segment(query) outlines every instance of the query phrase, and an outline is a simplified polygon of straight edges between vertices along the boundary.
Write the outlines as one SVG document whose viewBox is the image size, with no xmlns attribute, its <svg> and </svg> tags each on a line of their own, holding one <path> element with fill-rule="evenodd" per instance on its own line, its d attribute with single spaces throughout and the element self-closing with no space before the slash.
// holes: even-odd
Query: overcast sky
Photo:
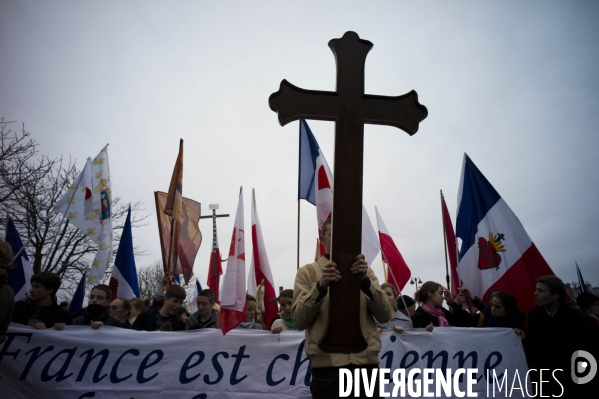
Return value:
<svg viewBox="0 0 599 399">
<path fill-rule="evenodd" d="M 143 201 L 150 223 L 133 231 L 135 244 L 149 253 L 138 259 L 138 268 L 161 258 L 152 191 L 167 190 L 181 137 L 185 140 L 184 196 L 200 201 L 205 215 L 209 204 L 220 203 L 220 212 L 232 215 L 218 220 L 220 247 L 229 245 L 240 185 L 245 189 L 245 227 L 250 230 L 251 189 L 255 188 L 259 215 L 276 286 L 292 287 L 296 266 L 298 121 L 282 127 L 268 105 L 268 96 L 277 90 L 283 78 L 304 89 L 335 90 L 335 58 L 326 43 L 351 29 L 374 44 L 366 62 L 365 93 L 394 96 L 414 89 L 430 113 L 413 137 L 394 127 L 365 126 L 364 203 L 376 228 L 375 205 L 414 275 L 444 283 L 445 269 L 439 192 L 442 188 L 454 223 L 463 152 L 467 153 L 523 223 L 524 227 L 551 267 L 565 281 L 575 281 L 575 259 L 586 279 L 599 285 L 599 130 L 599 3 L 595 1 L 509 1 L 495 2 L 453 1 L 176 1 L 0 1 L 0 116 L 24 123 L 46 156 L 73 156 L 81 167 L 88 156 L 94 156 L 108 142 L 113 193 L 127 202 Z M 301 201 L 301 264 L 313 260 L 317 227 L 315 206 Z M 334 123 L 308 121 L 331 167 L 334 159 Z M 211 240 L 211 220 L 200 221 L 204 239 L 194 269 L 203 285 L 206 281 Z M 372 266 L 379 279 L 383 273 L 379 256 Z M 248 235 L 246 246 L 248 272 L 252 247 Z M 415 287 L 408 284 L 404 292 L 411 295 Z"/>
</svg>

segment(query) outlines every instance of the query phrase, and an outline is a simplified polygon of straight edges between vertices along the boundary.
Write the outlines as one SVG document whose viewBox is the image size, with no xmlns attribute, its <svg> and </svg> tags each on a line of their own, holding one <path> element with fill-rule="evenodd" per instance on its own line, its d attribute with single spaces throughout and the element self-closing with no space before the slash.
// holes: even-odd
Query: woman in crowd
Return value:
<svg viewBox="0 0 599 399">
<path fill-rule="evenodd" d="M 402 304 L 402 309 L 404 309 L 406 304 L 409 307 L 415 303 L 410 297 L 404 296 L 403 301 L 401 297 L 398 298 L 398 294 L 394 286 L 388 283 L 384 283 L 380 286 L 384 291 L 389 301 L 395 312 L 394 317 L 387 323 L 381 323 L 374 319 L 379 332 L 383 329 L 392 329 L 396 332 L 401 332 L 405 329 L 413 327 L 412 320 L 403 312 L 398 309 L 398 304 Z M 404 304 L 407 297 L 409 303 L 410 299 L 412 304 L 408 303 Z"/>
<path fill-rule="evenodd" d="M 256 319 L 256 307 L 257 303 L 255 298 L 247 293 L 246 295 L 246 319 L 236 328 L 241 329 L 250 329 L 263 330 L 264 328 Z"/>
<path fill-rule="evenodd" d="M 451 326 L 462 327 L 468 327 L 472 326 L 471 317 L 469 313 L 461 308 L 465 298 L 460 294 L 453 300 L 449 291 L 436 282 L 426 281 L 415 294 L 415 298 L 421 305 L 412 317 L 413 325 L 416 328 L 425 328 L 430 331 L 435 327 L 447 327 Z M 452 312 L 442 307 L 444 299 L 452 310 Z"/>
<path fill-rule="evenodd" d="M 129 321 L 130 325 L 132 325 L 139 314 L 143 313 L 148 310 L 148 306 L 146 301 L 144 299 L 138 298 L 134 298 L 129 301 L 129 302 L 131 306 L 130 311 Z"/>
<path fill-rule="evenodd" d="M 478 323 L 478 327 L 501 327 L 512 328 L 517 335 L 523 340 L 525 337 L 524 327 L 525 319 L 525 315 L 517 306 L 517 300 L 514 296 L 507 292 L 500 291 L 495 293 L 495 294 L 491 300 L 490 311 L 491 309 L 491 317 L 487 317 L 483 314 L 480 315 Z"/>
</svg>

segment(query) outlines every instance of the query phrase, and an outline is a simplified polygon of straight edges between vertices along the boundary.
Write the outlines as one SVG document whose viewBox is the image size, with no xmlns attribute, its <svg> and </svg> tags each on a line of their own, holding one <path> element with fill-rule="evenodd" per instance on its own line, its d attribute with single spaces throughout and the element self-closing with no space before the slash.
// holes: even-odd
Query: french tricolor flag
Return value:
<svg viewBox="0 0 599 399">
<path fill-rule="evenodd" d="M 135 262 L 132 239 L 131 222 L 131 208 L 129 207 L 126 220 L 123 229 L 109 284 L 112 290 L 112 299 L 121 298 L 128 300 L 135 297 L 139 297 L 139 286 Z"/>
<path fill-rule="evenodd" d="M 520 221 L 493 187 L 465 153 L 458 196 L 458 211 L 456 225 L 456 236 L 462 240 L 458 270 L 460 278 L 473 294 L 481 298 L 486 298 L 487 293 L 493 290 L 508 291 L 518 299 L 518 306 L 526 312 L 535 306 L 534 295 L 536 280 L 541 275 L 555 275 L 526 232 Z"/>
<path fill-rule="evenodd" d="M 333 202 L 332 185 L 333 181 L 332 174 L 324 156 L 314 136 L 305 120 L 300 120 L 300 153 L 299 174 L 298 199 L 305 199 L 317 207 L 317 220 L 319 229 L 325 221 L 331 217 L 333 206 Z"/>
<path fill-rule="evenodd" d="M 305 120 L 300 120 L 300 151 L 299 172 L 298 199 L 304 199 L 317 207 L 317 220 L 320 236 L 320 228 L 325 221 L 331 218 L 333 207 L 333 175 L 327 163 L 323 153 Z M 371 265 L 379 251 L 378 239 L 367 212 L 363 205 L 362 210 L 362 252 L 365 256 L 367 263 Z M 324 245 L 319 245 L 319 253 L 324 255 Z"/>
<path fill-rule="evenodd" d="M 30 280 L 33 274 L 32 267 L 25 250 L 21 250 L 23 246 L 20 236 L 11 217 L 7 215 L 7 223 L 6 228 L 5 241 L 10 245 L 14 255 L 20 252 L 19 256 L 15 258 L 11 265 L 16 269 L 14 273 L 10 274 L 8 280 L 9 286 L 13 288 L 15 301 L 27 299 L 31 285 Z"/>
</svg>

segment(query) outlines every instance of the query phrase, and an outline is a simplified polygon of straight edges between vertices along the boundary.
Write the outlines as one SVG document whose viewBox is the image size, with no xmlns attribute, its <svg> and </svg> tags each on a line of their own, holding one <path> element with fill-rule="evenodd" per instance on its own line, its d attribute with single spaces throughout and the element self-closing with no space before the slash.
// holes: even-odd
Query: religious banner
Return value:
<svg viewBox="0 0 599 399">
<path fill-rule="evenodd" d="M 186 284 L 193 274 L 193 266 L 198 249 L 199 250 L 202 240 L 202 236 L 198 225 L 201 214 L 201 204 L 188 198 L 183 197 L 181 209 L 182 221 L 180 228 L 177 228 L 175 232 L 174 243 L 178 244 L 173 248 L 172 259 L 173 269 L 176 274 L 184 274 Z M 171 217 L 163 213 L 167 198 L 167 193 L 157 191 L 155 194 L 155 199 L 163 262 L 164 267 L 168 264 L 167 259 L 169 251 L 169 246 L 171 230 Z"/>
<path fill-rule="evenodd" d="M 304 333 L 291 331 L 275 335 L 268 331 L 233 329 L 224 337 L 220 331 L 211 329 L 179 332 L 143 332 L 106 326 L 96 331 L 87 326 L 66 326 L 62 332 L 52 329 L 39 331 L 27 326 L 11 324 L 5 342 L 0 345 L 0 392 L 8 398 L 49 398 L 125 398 L 130 399 L 176 397 L 180 399 L 235 398 L 252 398 L 277 399 L 310 398 L 311 363 L 304 350 Z M 451 370 L 453 376 L 461 369 L 468 370 L 477 369 L 471 374 L 477 380 L 471 390 L 480 397 L 487 397 L 487 389 L 492 389 L 493 377 L 507 380 L 500 391 L 495 383 L 495 397 L 522 397 L 532 390 L 525 380 L 527 369 L 522 345 L 511 329 L 437 328 L 431 333 L 421 329 L 412 329 L 399 334 L 386 330 L 382 332 L 381 369 L 404 370 L 406 376 L 414 369 Z M 467 378 L 457 379 L 452 384 L 452 394 L 446 397 L 456 397 L 467 390 Z M 394 385 L 392 380 L 386 387 L 387 392 L 392 392 Z M 422 372 L 414 377 L 421 380 Z M 556 377 L 570 377 L 558 373 Z"/>
</svg>

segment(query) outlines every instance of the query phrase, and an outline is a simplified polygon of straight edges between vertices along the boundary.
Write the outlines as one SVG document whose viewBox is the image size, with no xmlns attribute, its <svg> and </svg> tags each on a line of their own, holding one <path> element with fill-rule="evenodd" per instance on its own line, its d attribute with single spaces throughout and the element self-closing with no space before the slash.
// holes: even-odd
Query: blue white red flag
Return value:
<svg viewBox="0 0 599 399">
<path fill-rule="evenodd" d="M 298 199 L 305 199 L 317 207 L 317 222 L 319 235 L 322 224 L 332 216 L 333 206 L 333 175 L 321 149 L 305 120 L 300 120 L 300 153 L 298 193 Z M 362 210 L 362 252 L 365 256 L 367 262 L 370 266 L 379 252 L 379 244 L 376 233 L 366 210 L 363 205 Z M 319 255 L 324 255 L 324 246 L 319 245 Z"/>
<path fill-rule="evenodd" d="M 32 267 L 25 250 L 24 249 L 11 265 L 16 269 L 14 273 L 10 274 L 8 280 L 9 286 L 13 289 L 15 301 L 26 299 L 28 295 L 31 284 L 30 280 L 33 273 Z M 14 256 L 20 251 L 23 246 L 20 236 L 11 217 L 7 215 L 7 220 L 5 240 L 11 247 Z"/>
<path fill-rule="evenodd" d="M 222 292 L 220 306 L 219 324 L 223 335 L 232 329 L 237 327 L 246 318 L 245 303 L 246 294 L 245 267 L 245 251 L 243 193 L 242 187 L 240 190 L 238 206 L 236 214 L 227 264 L 226 272 L 223 281 Z"/>
<path fill-rule="evenodd" d="M 112 300 L 117 298 L 130 299 L 135 297 L 139 297 L 139 286 L 135 262 L 132 239 L 131 222 L 131 208 L 129 207 L 128 212 L 120 240 L 109 284 L 112 290 Z"/>
<path fill-rule="evenodd" d="M 577 275 L 578 281 L 579 279 L 580 293 L 588 293 L 589 291 L 582 276 L 578 265 L 576 261 L 575 262 Z"/>
<path fill-rule="evenodd" d="M 526 312 L 535 306 L 534 295 L 536 278 L 545 275 L 555 275 L 529 237 L 520 221 L 493 187 L 465 153 L 458 197 L 458 211 L 456 225 L 456 234 L 462 241 L 459 257 L 458 271 L 461 280 L 472 293 L 480 298 L 485 298 L 488 292 L 495 290 L 508 291 L 518 299 L 518 306 Z"/>
<path fill-rule="evenodd" d="M 264 311 L 263 315 L 263 319 L 267 328 L 270 329 L 272 320 L 276 317 L 278 309 L 277 303 L 270 300 L 276 298 L 274 281 L 271 271 L 266 251 L 259 218 L 257 212 L 254 189 L 252 192 L 252 260 L 248 280 L 248 293 L 256 297 L 257 289 L 261 282 L 264 281 L 264 286 L 263 307 Z"/>
<path fill-rule="evenodd" d="M 73 315 L 83 308 L 83 304 L 85 295 L 85 291 L 87 276 L 87 270 L 85 270 L 79 283 L 74 294 L 68 309 L 69 315 Z"/>
</svg>

